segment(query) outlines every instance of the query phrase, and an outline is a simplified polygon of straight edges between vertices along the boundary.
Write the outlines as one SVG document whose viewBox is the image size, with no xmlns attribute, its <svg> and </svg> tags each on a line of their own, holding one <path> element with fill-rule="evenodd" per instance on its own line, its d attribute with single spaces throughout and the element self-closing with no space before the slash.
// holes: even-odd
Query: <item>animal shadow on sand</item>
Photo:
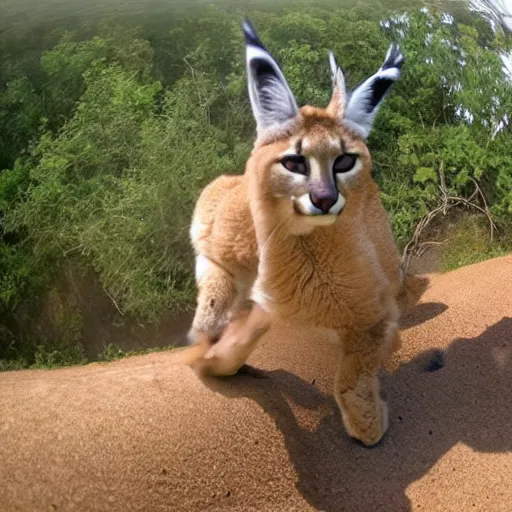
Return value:
<svg viewBox="0 0 512 512">
<path fill-rule="evenodd" d="M 334 398 L 322 393 L 312 384 L 284 370 L 261 372 L 260 379 L 250 375 L 238 375 L 225 380 L 207 379 L 205 385 L 228 397 L 248 397 L 256 401 L 273 419 L 280 430 L 299 479 L 297 485 L 304 498 L 315 508 L 326 512 L 411 511 L 412 505 L 405 492 L 408 486 L 426 474 L 438 460 L 459 442 L 479 452 L 512 452 L 512 318 L 504 318 L 474 339 L 455 339 L 446 350 L 444 367 L 434 372 L 425 370 L 436 351 L 426 351 L 399 367 L 393 375 L 383 374 L 382 387 L 387 390 L 387 399 L 390 406 L 390 429 L 380 444 L 368 450 L 346 436 Z M 319 420 L 306 427 L 294 414 L 290 402 L 294 409 L 306 409 L 319 416 Z"/>
<path fill-rule="evenodd" d="M 400 325 L 401 330 L 405 330 L 408 329 L 432 319 L 446 311 L 449 308 L 446 304 L 438 302 L 429 302 L 420 304 L 414 307 L 414 314 L 406 315 L 401 322 Z"/>
</svg>

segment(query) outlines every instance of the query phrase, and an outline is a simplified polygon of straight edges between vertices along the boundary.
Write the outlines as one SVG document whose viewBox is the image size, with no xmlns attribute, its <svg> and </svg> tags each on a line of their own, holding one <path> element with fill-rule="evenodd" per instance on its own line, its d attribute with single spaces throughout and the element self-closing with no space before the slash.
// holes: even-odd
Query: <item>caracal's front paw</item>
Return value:
<svg viewBox="0 0 512 512">
<path fill-rule="evenodd" d="M 270 316 L 256 304 L 252 310 L 239 313 L 228 325 L 218 340 L 214 342 L 206 335 L 199 336 L 200 340 L 199 346 L 204 348 L 197 352 L 197 356 L 192 360 L 190 365 L 201 374 L 221 377 L 236 374 L 256 347 L 258 342 L 270 327 Z"/>
<path fill-rule="evenodd" d="M 210 345 L 217 343 L 221 336 L 225 326 L 216 326 L 210 329 L 198 328 L 194 326 L 187 332 L 186 340 L 188 345 L 194 345 L 206 343 Z"/>
<path fill-rule="evenodd" d="M 362 442 L 365 446 L 370 447 L 375 445 L 380 442 L 389 427 L 388 410 L 387 403 L 380 399 L 375 404 L 363 404 L 350 412 L 348 408 L 341 406 L 341 413 L 344 425 L 348 435 Z"/>
</svg>

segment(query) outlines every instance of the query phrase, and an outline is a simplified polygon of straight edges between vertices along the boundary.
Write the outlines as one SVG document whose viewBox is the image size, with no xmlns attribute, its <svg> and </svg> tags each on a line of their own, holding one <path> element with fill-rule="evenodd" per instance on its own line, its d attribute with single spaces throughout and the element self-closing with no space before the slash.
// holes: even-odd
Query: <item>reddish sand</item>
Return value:
<svg viewBox="0 0 512 512">
<path fill-rule="evenodd" d="M 249 362 L 263 370 L 263 378 L 246 375 L 203 383 L 187 368 L 177 363 L 178 355 L 168 351 L 106 364 L 58 370 L 6 373 L 0 375 L 0 511 L 9 511 L 280 511 L 284 512 L 318 510 L 334 512 L 464 511 L 511 512 L 512 500 L 512 255 L 435 277 L 421 304 L 404 320 L 403 347 L 383 378 L 383 389 L 390 407 L 390 429 L 381 444 L 370 450 L 347 438 L 331 394 L 338 349 L 319 331 L 304 331 L 276 325 Z M 433 356 L 435 348 L 444 350 L 444 368 L 427 371 L 440 356 Z"/>
</svg>

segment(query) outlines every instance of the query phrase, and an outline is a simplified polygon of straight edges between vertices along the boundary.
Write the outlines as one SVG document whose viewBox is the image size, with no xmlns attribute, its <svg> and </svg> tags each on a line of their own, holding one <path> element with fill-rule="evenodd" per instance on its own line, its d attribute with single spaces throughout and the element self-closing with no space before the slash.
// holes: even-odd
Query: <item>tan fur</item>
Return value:
<svg viewBox="0 0 512 512">
<path fill-rule="evenodd" d="M 411 277 L 402 280 L 397 250 L 378 188 L 371 176 L 372 161 L 365 143 L 333 115 L 333 109 L 302 107 L 295 131 L 270 142 L 257 143 L 247 163 L 245 175 L 233 177 L 222 176 L 205 188 L 197 203 L 191 229 L 192 242 L 197 255 L 207 262 L 206 269 L 198 278 L 198 306 L 190 336 L 193 341 L 215 338 L 223 331 L 233 313 L 244 307 L 251 288 L 252 299 L 269 312 L 282 318 L 335 329 L 342 343 L 339 368 L 335 381 L 335 394 L 347 432 L 367 445 L 378 443 L 388 426 L 386 405 L 380 398 L 377 374 L 383 362 L 400 344 L 398 321 L 403 312 L 417 301 L 427 282 Z M 290 198 L 305 193 L 279 167 L 280 156 L 300 139 L 305 143 L 304 154 L 315 156 L 321 163 L 337 151 L 327 142 L 341 141 L 348 152 L 359 152 L 362 166 L 354 176 L 338 184 L 346 203 L 340 215 L 325 225 L 325 219 L 312 219 L 298 213 Z M 243 352 L 248 356 L 255 343 Z"/>
<path fill-rule="evenodd" d="M 251 311 L 244 311 L 239 313 L 230 322 L 217 342 L 211 344 L 211 340 L 207 335 L 202 334 L 197 344 L 187 349 L 183 354 L 182 362 L 192 367 L 199 376 L 229 376 L 237 373 L 243 365 L 261 338 L 270 328 L 270 316 L 259 305 L 254 305 Z"/>
</svg>

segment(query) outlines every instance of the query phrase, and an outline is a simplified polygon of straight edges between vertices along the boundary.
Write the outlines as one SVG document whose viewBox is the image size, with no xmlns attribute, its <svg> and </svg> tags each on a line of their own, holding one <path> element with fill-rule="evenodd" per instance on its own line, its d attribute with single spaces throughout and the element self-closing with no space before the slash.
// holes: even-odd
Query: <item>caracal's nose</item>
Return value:
<svg viewBox="0 0 512 512">
<path fill-rule="evenodd" d="M 330 208 L 335 204 L 338 198 L 338 194 L 330 193 L 318 195 L 311 193 L 310 196 L 311 201 L 316 208 L 320 210 L 325 214 L 329 213 Z"/>
</svg>

